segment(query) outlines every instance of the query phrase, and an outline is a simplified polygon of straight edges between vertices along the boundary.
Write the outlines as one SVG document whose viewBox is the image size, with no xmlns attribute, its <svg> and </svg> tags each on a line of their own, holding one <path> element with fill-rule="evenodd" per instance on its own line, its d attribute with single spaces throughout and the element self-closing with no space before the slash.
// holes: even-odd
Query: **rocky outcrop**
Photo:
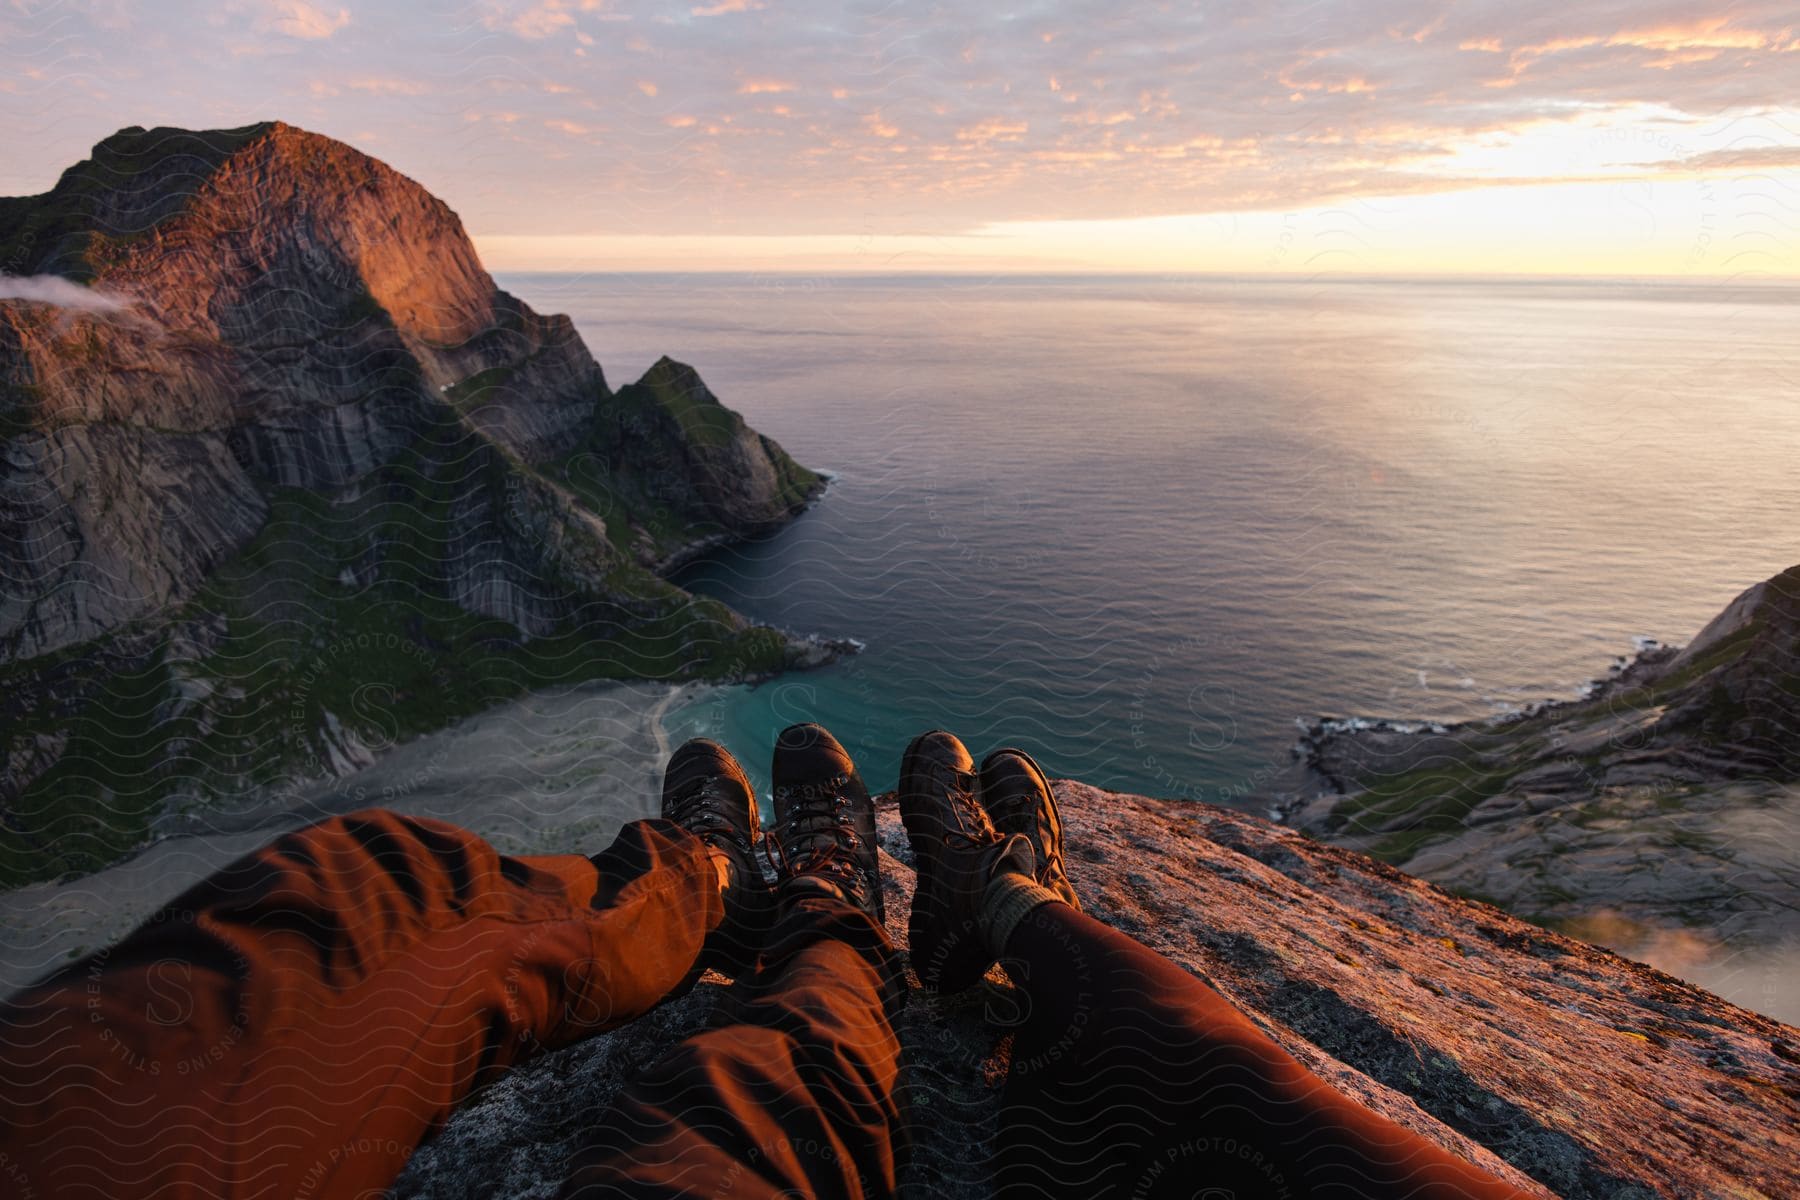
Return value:
<svg viewBox="0 0 1800 1200">
<path fill-rule="evenodd" d="M 609 476 L 636 498 L 669 512 L 693 528 L 712 527 L 727 535 L 745 536 L 768 532 L 796 514 L 817 487 L 817 476 L 798 467 L 770 439 L 749 428 L 738 414 L 721 404 L 693 368 L 663 356 L 637 382 L 620 390 L 589 443 L 590 452 L 600 457 Z"/>
<path fill-rule="evenodd" d="M 1573 1198 L 1729 1197 L 1770 1200 L 1800 1192 L 1800 1030 L 1748 1012 L 1645 966 L 1453 895 L 1374 860 L 1229 809 L 1113 794 L 1065 780 L 1056 785 L 1068 828 L 1071 877 L 1091 911 L 1209 981 L 1312 1069 L 1372 1107 L 1540 1195 Z M 725 983 L 709 976 L 695 991 L 620 1032 L 569 1048 L 516 1071 L 477 1097 L 411 1162 L 397 1195 L 440 1198 L 553 1195 L 565 1154 L 623 1081 L 713 1016 Z M 987 1014 L 1019 1011 L 998 969 L 977 990 L 945 1000 L 914 990 L 901 1027 L 917 1144 L 905 1181 L 912 1196 L 976 1197 L 993 1194 L 990 1161 L 1009 1043 Z M 878 814 L 890 929 L 902 945 L 913 878 L 905 835 L 889 799 Z"/>
<path fill-rule="evenodd" d="M 1790 834 L 1800 816 L 1800 566 L 1747 589 L 1684 648 L 1651 645 L 1576 702 L 1552 704 L 1499 720 L 1442 727 L 1365 719 L 1315 722 L 1300 742 L 1306 777 L 1282 803 L 1290 823 L 1537 920 L 1586 931 L 1675 969 L 1745 958 L 1777 947 L 1800 948 L 1800 846 Z"/>
<path fill-rule="evenodd" d="M 57 851 L 70 787 L 121 836 L 101 839 L 116 850 L 170 792 L 266 781 L 284 760 L 329 768 L 346 736 L 345 681 L 429 696 L 414 732 L 536 683 L 600 676 L 754 675 L 817 654 L 662 582 L 655 573 L 687 548 L 767 531 L 798 512 L 824 485 L 717 400 L 691 368 L 666 359 L 616 396 L 566 316 L 541 316 L 493 284 L 453 211 L 414 182 L 346 145 L 276 122 L 219 132 L 127 128 L 102 142 L 43 196 L 0 199 L 0 258 L 24 274 L 54 276 L 67 303 L 0 299 L 0 673 L 9 696 L 56 696 L 49 708 L 25 711 L 13 700 L 0 771 L 0 876 L 93 863 Z M 167 741 L 140 720 L 151 690 L 172 695 L 161 629 L 209 615 L 225 620 L 228 633 L 211 658 L 183 669 L 196 725 L 176 738 L 190 759 L 176 772 Z M 400 636 L 402 661 L 328 651 L 347 637 Z M 488 660 L 491 677 L 415 669 Z M 519 667 L 499 659 L 537 640 L 543 661 Z M 143 737 L 128 771 L 113 752 Z"/>
</svg>

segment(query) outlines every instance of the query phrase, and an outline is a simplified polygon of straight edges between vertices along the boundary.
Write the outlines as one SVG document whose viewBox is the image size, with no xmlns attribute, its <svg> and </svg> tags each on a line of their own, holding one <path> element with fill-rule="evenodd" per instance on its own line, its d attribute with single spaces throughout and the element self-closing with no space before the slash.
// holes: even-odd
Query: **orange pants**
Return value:
<svg viewBox="0 0 1800 1200">
<path fill-rule="evenodd" d="M 520 1060 L 626 1023 L 695 982 L 702 942 L 723 917 L 715 870 L 701 841 L 665 820 L 634 822 L 600 856 L 502 857 L 475 835 L 446 824 L 376 811 L 336 818 L 285 836 L 185 893 L 125 940 L 13 998 L 0 1013 L 0 1193 L 12 1197 L 354 1197 L 380 1193 L 464 1097 Z M 668 1178 L 743 1161 L 729 1195 L 846 1194 L 842 1178 L 866 1179 L 870 1195 L 892 1191 L 898 1045 L 889 1018 L 905 998 L 892 947 L 870 918 L 844 904 L 806 900 L 784 915 L 750 985 L 745 1027 L 691 1038 L 660 1072 L 679 1083 L 726 1088 L 719 1105 L 741 1124 L 648 1122 L 621 1154 L 599 1141 L 571 1182 Z M 809 1129 L 844 1153 L 830 1159 L 782 1151 L 783 1129 Z"/>
<path fill-rule="evenodd" d="M 12 1197 L 361 1197 L 385 1190 L 413 1152 L 473 1090 L 529 1055 L 617 1027 L 693 985 L 706 935 L 723 919 L 715 872 L 700 840 L 664 820 L 634 822 L 599 856 L 505 858 L 472 834 L 438 822 L 365 811 L 287 835 L 187 892 L 126 939 L 13 998 L 0 1013 L 0 1193 Z M 1021 1196 L 1206 1194 L 1497 1199 L 1515 1193 L 1435 1145 L 1372 1114 L 1303 1069 L 1211 989 L 1120 933 L 1058 905 L 1030 915 L 1009 942 L 1007 963 L 1025 998 L 1003 1110 L 998 1185 Z M 906 990 L 892 945 L 870 917 L 839 901 L 807 898 L 781 912 L 755 969 L 731 997 L 731 1022 L 685 1040 L 598 1113 L 566 1179 L 566 1196 L 854 1197 L 891 1195 L 906 1133 L 896 1099 L 901 1050 L 892 1025 Z"/>
</svg>

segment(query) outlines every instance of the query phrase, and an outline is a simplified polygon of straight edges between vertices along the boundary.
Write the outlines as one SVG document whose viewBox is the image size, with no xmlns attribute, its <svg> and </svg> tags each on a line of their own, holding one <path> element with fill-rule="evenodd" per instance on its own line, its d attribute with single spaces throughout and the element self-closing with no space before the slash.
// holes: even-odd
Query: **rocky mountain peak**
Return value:
<svg viewBox="0 0 1800 1200">
<path fill-rule="evenodd" d="M 96 145 L 92 157 L 68 170 L 54 189 L 25 208 L 10 238 L 27 273 L 62 274 L 120 294 L 165 327 L 234 341 L 266 334 L 271 314 L 349 328 L 378 313 L 394 329 L 433 387 L 448 387 L 489 364 L 471 341 L 510 330 L 565 344 L 576 359 L 587 359 L 566 320 L 527 330 L 529 311 L 494 287 L 454 211 L 416 182 L 349 146 L 278 121 L 232 130 L 125 129 Z M 590 376 L 598 371 L 589 360 L 577 364 Z"/>
</svg>

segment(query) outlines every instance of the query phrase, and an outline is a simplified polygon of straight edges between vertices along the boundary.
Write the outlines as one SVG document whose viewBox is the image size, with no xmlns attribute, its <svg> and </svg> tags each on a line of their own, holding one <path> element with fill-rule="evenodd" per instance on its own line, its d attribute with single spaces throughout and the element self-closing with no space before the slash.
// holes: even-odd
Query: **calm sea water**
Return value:
<svg viewBox="0 0 1800 1200">
<path fill-rule="evenodd" d="M 1358 714 L 1458 720 L 1574 693 L 1642 637 L 1683 641 L 1742 588 L 1798 561 L 1800 406 L 1800 288 L 1499 282 L 1319 283 L 1226 280 L 537 275 L 500 280 L 540 309 L 570 313 L 616 387 L 666 353 L 695 365 L 717 393 L 806 464 L 838 473 L 826 500 L 784 532 L 695 565 L 681 580 L 771 624 L 862 639 L 867 652 L 829 669 L 718 694 L 670 716 L 670 734 L 721 737 L 761 779 L 774 732 L 791 720 L 822 720 L 853 749 L 873 786 L 891 785 L 907 738 L 931 726 L 955 730 L 977 750 L 1021 744 L 1055 773 L 1150 793 L 1232 802 L 1286 769 L 1297 716 Z"/>
</svg>

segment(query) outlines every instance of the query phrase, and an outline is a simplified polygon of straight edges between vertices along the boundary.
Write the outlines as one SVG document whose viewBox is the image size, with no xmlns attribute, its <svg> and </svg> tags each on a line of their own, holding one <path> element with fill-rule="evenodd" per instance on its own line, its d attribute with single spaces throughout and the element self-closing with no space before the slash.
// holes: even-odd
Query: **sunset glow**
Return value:
<svg viewBox="0 0 1800 1200">
<path fill-rule="evenodd" d="M 1309 8 L 1304 22 L 1250 4 L 1168 10 L 1066 2 L 1014 11 L 764 4 L 757 0 L 671 6 L 608 0 L 495 0 L 405 7 L 264 0 L 202 11 L 200 6 L 16 1 L 0 10 L 0 106 L 12 131 L 0 193 L 36 193 L 130 112 L 140 123 L 218 128 L 276 116 L 353 143 L 419 179 L 458 209 L 493 269 L 1496 273 L 1790 277 L 1800 270 L 1794 213 L 1800 210 L 1800 31 L 1791 6 L 1760 0 L 1705 14 L 1688 5 L 1440 4 L 1417 0 Z"/>
</svg>

